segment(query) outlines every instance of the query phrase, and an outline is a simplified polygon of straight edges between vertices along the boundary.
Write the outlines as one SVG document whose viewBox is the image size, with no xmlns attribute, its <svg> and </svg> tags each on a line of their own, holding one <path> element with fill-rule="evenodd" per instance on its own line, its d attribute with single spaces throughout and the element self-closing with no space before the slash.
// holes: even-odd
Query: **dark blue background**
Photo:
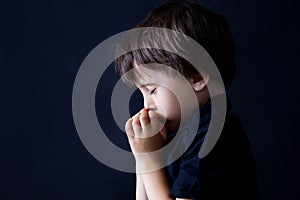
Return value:
<svg viewBox="0 0 300 200">
<path fill-rule="evenodd" d="M 134 199 L 135 191 L 135 176 L 106 167 L 89 154 L 79 139 L 73 122 L 71 105 L 72 99 L 72 89 L 77 71 L 85 57 L 96 45 L 113 35 L 131 28 L 144 17 L 147 12 L 162 1 L 114 0 L 106 1 L 36 0 L 24 1 L 2 0 L 0 4 L 0 119 L 0 199 L 71 199 L 75 200 L 98 199 Z M 299 147 L 298 115 L 299 102 L 297 98 L 299 91 L 299 15 L 297 1 L 288 0 L 284 1 L 275 0 L 218 0 L 214 1 L 202 0 L 203 4 L 215 12 L 223 14 L 227 18 L 237 44 L 237 58 L 238 68 L 234 84 L 230 92 L 234 110 L 239 114 L 252 146 L 257 165 L 259 185 L 261 192 L 261 199 L 266 200 L 289 199 L 287 200 L 299 199 L 300 184 Z M 120 146 L 127 147 L 126 138 L 109 118 L 110 113 L 108 105 L 112 86 L 111 81 L 116 81 L 118 77 L 109 68 L 105 77 L 100 82 L 96 100 L 100 122 L 110 131 L 107 135 Z"/>
</svg>

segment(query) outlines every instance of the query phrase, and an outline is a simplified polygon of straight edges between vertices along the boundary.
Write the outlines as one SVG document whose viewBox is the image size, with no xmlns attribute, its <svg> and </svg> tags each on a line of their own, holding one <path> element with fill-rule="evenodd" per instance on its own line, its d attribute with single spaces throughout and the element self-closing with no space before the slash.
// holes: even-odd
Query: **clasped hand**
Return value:
<svg viewBox="0 0 300 200">
<path fill-rule="evenodd" d="M 125 126 L 125 130 L 128 137 L 129 143 L 134 154 L 145 153 L 149 153 L 157 150 L 161 148 L 166 144 L 167 138 L 167 133 L 164 124 L 160 122 L 160 118 L 156 112 L 152 110 L 147 109 L 142 109 L 142 110 L 127 121 Z"/>
</svg>

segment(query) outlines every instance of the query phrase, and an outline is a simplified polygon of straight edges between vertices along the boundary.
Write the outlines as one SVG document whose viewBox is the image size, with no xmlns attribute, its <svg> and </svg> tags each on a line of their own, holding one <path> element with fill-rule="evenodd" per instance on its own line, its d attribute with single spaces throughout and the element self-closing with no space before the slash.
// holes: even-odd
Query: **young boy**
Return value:
<svg viewBox="0 0 300 200">
<path fill-rule="evenodd" d="M 195 199 L 237 199 L 242 200 L 249 199 L 258 199 L 258 192 L 256 183 L 255 166 L 247 139 L 238 119 L 231 111 L 231 107 L 228 100 L 225 124 L 220 137 L 211 152 L 203 158 L 199 157 L 199 153 L 209 126 L 210 120 L 218 112 L 218 108 L 211 108 L 211 99 L 218 98 L 223 95 L 221 87 L 218 83 L 214 84 L 214 90 L 209 91 L 207 85 L 215 81 L 213 75 L 208 73 L 199 73 L 188 61 L 173 53 L 163 50 L 147 48 L 135 50 L 120 57 L 116 60 L 116 67 L 122 76 L 133 70 L 131 76 L 123 77 L 127 82 L 135 84 L 142 93 L 144 100 L 144 108 L 138 113 L 127 121 L 125 128 L 131 148 L 136 158 L 137 166 L 154 166 L 158 164 L 157 169 L 146 173 L 137 173 L 136 200 Z M 216 64 L 221 75 L 226 89 L 231 85 L 235 69 L 235 45 L 224 18 L 205 9 L 197 3 L 188 1 L 173 1 L 161 5 L 151 11 L 143 21 L 135 27 L 160 27 L 182 32 L 195 40 L 205 48 Z M 159 167 L 160 159 L 155 158 L 143 159 L 138 158 L 140 154 L 155 152 L 171 142 L 180 131 L 183 124 L 187 124 L 194 116 L 195 111 L 200 111 L 200 120 L 191 142 L 186 142 L 190 139 L 188 135 L 184 134 L 178 140 L 174 148 L 180 149 L 188 143 L 188 147 L 183 154 L 174 162 L 163 168 Z M 170 74 L 172 70 L 183 76 L 178 75 Z M 196 99 L 197 104 L 193 103 L 192 98 Z"/>
</svg>

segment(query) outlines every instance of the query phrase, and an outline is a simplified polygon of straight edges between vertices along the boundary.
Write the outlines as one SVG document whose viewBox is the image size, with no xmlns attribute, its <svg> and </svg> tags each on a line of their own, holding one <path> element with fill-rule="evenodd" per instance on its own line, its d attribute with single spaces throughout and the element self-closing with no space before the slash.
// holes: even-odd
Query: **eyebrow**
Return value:
<svg viewBox="0 0 300 200">
<path fill-rule="evenodd" d="M 156 85 L 155 83 L 149 83 L 140 85 L 139 84 L 139 88 L 143 88 L 147 86 Z"/>
</svg>

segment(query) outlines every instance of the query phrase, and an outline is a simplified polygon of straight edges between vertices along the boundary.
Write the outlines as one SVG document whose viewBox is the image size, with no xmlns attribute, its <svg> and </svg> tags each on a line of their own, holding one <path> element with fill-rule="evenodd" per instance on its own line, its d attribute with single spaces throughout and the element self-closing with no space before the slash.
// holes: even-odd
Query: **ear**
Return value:
<svg viewBox="0 0 300 200">
<path fill-rule="evenodd" d="M 198 75 L 194 78 L 191 79 L 191 84 L 193 88 L 196 92 L 199 92 L 203 90 L 207 87 L 208 81 L 209 83 L 210 78 L 208 74 L 204 74 L 206 75 Z"/>
</svg>

